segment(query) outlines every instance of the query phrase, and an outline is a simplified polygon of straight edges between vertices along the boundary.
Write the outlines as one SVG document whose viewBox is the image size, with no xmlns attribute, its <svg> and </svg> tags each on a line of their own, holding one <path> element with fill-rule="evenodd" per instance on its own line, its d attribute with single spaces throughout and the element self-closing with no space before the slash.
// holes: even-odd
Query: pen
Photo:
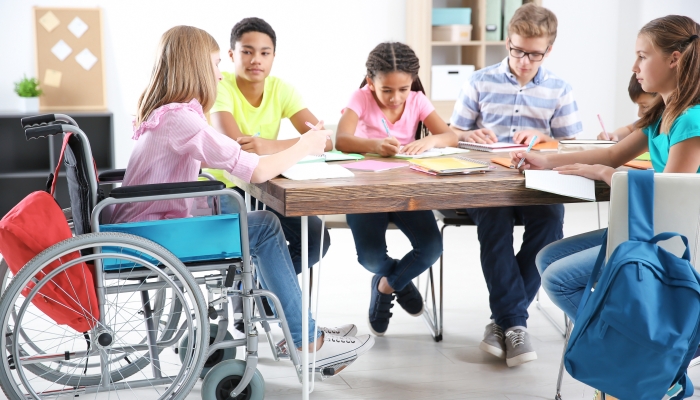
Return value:
<svg viewBox="0 0 700 400">
<path fill-rule="evenodd" d="M 306 127 L 307 126 L 312 130 L 318 130 L 313 124 L 307 121 L 305 123 Z"/>
<path fill-rule="evenodd" d="M 381 121 L 383 125 L 385 130 L 388 137 L 392 137 L 392 135 L 391 135 L 388 127 L 386 122 L 384 118 L 382 118 Z"/>
<path fill-rule="evenodd" d="M 537 139 L 538 138 L 536 134 L 535 136 L 533 136 L 525 152 L 526 153 L 527 153 L 531 150 Z M 525 160 L 525 156 L 524 158 L 523 156 L 517 165 L 516 168 L 520 168 Z"/>
<path fill-rule="evenodd" d="M 607 132 L 605 128 L 601 117 L 599 113 L 597 116 L 601 126 L 603 130 L 603 132 L 607 140 L 610 140 L 610 137 Z"/>
</svg>

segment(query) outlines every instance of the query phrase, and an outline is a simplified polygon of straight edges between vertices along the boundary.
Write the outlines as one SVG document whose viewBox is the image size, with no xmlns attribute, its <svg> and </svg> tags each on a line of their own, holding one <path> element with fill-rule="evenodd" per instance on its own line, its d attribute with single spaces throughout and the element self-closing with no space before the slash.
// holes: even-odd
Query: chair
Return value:
<svg viewBox="0 0 700 400">
<path fill-rule="evenodd" d="M 663 173 L 655 175 L 654 214 L 654 225 L 655 233 L 666 232 L 677 232 L 687 237 L 691 254 L 691 263 L 697 270 L 700 247 L 700 174 Z M 612 180 L 610 202 L 606 259 L 610 256 L 618 245 L 628 240 L 628 195 L 627 172 L 621 171 L 614 174 Z M 560 366 L 555 399 L 561 400 L 561 387 L 563 379 L 564 363 L 564 353 L 567 347 L 572 325 L 569 322 Z M 682 254 L 684 247 L 679 238 L 668 241 L 660 242 L 661 247 L 677 255 Z"/>
</svg>

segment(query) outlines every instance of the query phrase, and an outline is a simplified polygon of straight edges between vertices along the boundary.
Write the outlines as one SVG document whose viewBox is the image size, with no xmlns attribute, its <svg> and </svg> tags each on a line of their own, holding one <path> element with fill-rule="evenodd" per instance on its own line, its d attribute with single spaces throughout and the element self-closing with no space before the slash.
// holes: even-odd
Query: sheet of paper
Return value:
<svg viewBox="0 0 700 400">
<path fill-rule="evenodd" d="M 60 20 L 55 16 L 55 14 L 50 11 L 49 11 L 39 19 L 39 23 L 45 28 L 47 32 L 51 32 L 52 31 L 60 24 Z"/>
<path fill-rule="evenodd" d="M 62 72 L 50 69 L 46 69 L 44 78 L 41 84 L 45 86 L 60 87 L 62 75 Z"/>
<path fill-rule="evenodd" d="M 88 30 L 88 26 L 83 20 L 78 17 L 75 17 L 68 26 L 68 29 L 78 38 L 79 38 Z"/>
<path fill-rule="evenodd" d="M 434 148 L 426 151 L 420 154 L 416 155 L 396 154 L 395 157 L 398 158 L 405 158 L 409 159 L 412 158 L 417 159 L 424 158 L 437 157 L 447 155 L 465 153 L 469 152 L 469 150 L 452 147 L 447 147 L 445 148 Z"/>
<path fill-rule="evenodd" d="M 64 61 L 72 51 L 72 49 L 67 43 L 62 40 L 60 40 L 52 47 L 51 51 L 60 61 Z"/>
<path fill-rule="evenodd" d="M 539 190 L 547 192 L 590 201 L 595 201 L 595 182 L 590 179 L 573 175 L 564 175 L 552 170 L 525 170 L 526 183 L 525 181 L 526 188 Z"/>
<path fill-rule="evenodd" d="M 349 178 L 354 177 L 353 173 L 347 169 L 337 164 L 333 165 L 324 163 L 316 163 L 296 164 L 282 173 L 282 176 L 292 180 L 309 180 L 316 179 L 339 178 Z"/>
<path fill-rule="evenodd" d="M 94 65 L 97 61 L 97 58 L 86 48 L 76 56 L 75 60 L 86 70 L 90 70 Z"/>
</svg>

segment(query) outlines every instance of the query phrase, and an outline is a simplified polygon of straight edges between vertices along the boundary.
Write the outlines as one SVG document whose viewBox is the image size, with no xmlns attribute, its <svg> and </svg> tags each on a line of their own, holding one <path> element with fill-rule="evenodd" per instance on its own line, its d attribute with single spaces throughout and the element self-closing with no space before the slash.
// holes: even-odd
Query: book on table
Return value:
<svg viewBox="0 0 700 400">
<path fill-rule="evenodd" d="M 524 144 L 508 143 L 499 142 L 495 143 L 487 144 L 467 142 L 459 141 L 459 147 L 465 149 L 481 151 L 492 152 L 508 152 L 522 150 L 526 150 L 528 146 Z"/>
<path fill-rule="evenodd" d="M 446 158 L 419 159 L 410 161 L 410 168 L 415 170 L 433 175 L 453 175 L 464 174 L 487 171 L 490 167 L 488 162 L 462 157 L 450 157 Z"/>
</svg>

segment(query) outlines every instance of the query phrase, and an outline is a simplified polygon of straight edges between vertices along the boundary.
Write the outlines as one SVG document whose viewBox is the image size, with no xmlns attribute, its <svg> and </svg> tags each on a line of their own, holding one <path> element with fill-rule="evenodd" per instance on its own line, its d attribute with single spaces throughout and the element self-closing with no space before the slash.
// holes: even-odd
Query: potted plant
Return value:
<svg viewBox="0 0 700 400">
<path fill-rule="evenodd" d="M 39 83 L 37 79 L 33 78 L 27 78 L 26 75 L 19 81 L 14 83 L 15 87 L 14 89 L 19 98 L 19 107 L 22 112 L 31 113 L 37 113 L 39 110 L 39 97 L 42 93 L 42 91 L 39 87 Z"/>
</svg>

